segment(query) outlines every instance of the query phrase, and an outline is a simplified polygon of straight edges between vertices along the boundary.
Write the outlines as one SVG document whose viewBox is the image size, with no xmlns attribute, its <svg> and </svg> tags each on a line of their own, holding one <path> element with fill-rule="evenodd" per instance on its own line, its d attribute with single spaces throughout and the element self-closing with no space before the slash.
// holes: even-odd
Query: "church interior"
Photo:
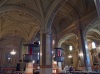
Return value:
<svg viewBox="0 0 100 74">
<path fill-rule="evenodd" d="M 89 74 L 93 72 L 99 72 L 98 74 L 100 74 L 100 4 L 100 0 L 0 0 L 0 74 L 62 74 L 67 74 L 67 71 L 64 73 L 64 70 L 66 66 L 71 67 L 73 67 L 73 70 L 69 71 L 71 69 L 69 68 L 68 72 L 71 72 L 75 74 Z M 76 71 L 78 72 L 80 73 L 76 73 Z"/>
</svg>

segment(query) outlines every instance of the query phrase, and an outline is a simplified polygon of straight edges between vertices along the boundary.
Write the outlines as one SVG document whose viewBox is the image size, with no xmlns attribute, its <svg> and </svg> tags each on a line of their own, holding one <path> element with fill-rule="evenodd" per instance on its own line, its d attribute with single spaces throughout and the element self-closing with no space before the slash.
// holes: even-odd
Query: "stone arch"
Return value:
<svg viewBox="0 0 100 74">
<path fill-rule="evenodd" d="M 95 62 L 94 62 L 96 60 L 97 63 L 99 63 L 99 59 L 98 59 L 98 56 L 96 56 L 94 61 L 94 56 L 95 56 L 95 53 L 98 55 L 99 52 L 98 51 L 97 47 L 96 50 L 97 52 L 95 52 L 93 51 L 94 48 L 92 48 L 92 42 L 99 43 L 99 40 L 100 40 L 100 19 L 99 18 L 97 18 L 93 20 L 87 25 L 86 28 L 84 29 L 84 31 L 83 31 L 84 40 L 87 40 L 85 42 L 86 43 L 86 49 L 88 51 L 89 57 L 90 58 L 90 65 L 93 66 L 95 65 Z M 96 40 L 96 39 L 99 39 L 99 40 Z M 91 36 L 89 37 L 89 36 Z M 96 35 L 96 36 L 95 35 Z M 98 45 L 98 44 L 97 44 Z M 99 47 L 99 46 L 98 47 Z"/>
<path fill-rule="evenodd" d="M 55 16 L 61 6 L 67 2 L 69 0 L 61 0 L 63 1 L 60 0 L 57 5 L 57 3 L 54 5 L 56 5 L 54 9 L 54 6 L 52 11 L 48 13 L 50 15 L 48 16 L 47 14 L 46 21 L 46 27 L 47 29 L 51 29 L 51 26 Z M 76 14 L 77 19 L 81 18 L 80 17 L 80 13 L 79 13 L 77 8 L 73 6 L 74 5 L 70 3 L 70 7 L 73 9 Z M 78 21 L 79 23 L 79 20 Z"/>
<path fill-rule="evenodd" d="M 77 46 L 74 45 L 76 44 L 70 41 L 69 42 L 65 42 L 65 45 L 72 45 L 73 46 L 73 50 L 74 49 L 77 51 L 76 49 L 78 49 Z M 61 47 L 63 44 L 62 42 Z"/>
<path fill-rule="evenodd" d="M 72 38 L 72 40 L 75 35 L 75 39 L 77 39 L 77 35 L 73 33 L 70 33 L 65 35 L 59 40 L 58 45 L 58 47 L 60 47 L 64 49 L 62 53 L 62 54 L 64 57 L 65 58 L 66 58 L 62 64 L 62 66 L 67 65 L 73 65 L 76 70 L 78 68 L 78 64 L 79 60 L 78 59 L 78 55 L 79 51 L 77 50 L 78 48 L 76 44 L 76 40 L 75 43 L 69 39 Z M 69 50 L 69 46 L 71 45 L 72 47 L 72 51 Z M 70 54 L 72 57 L 73 58 L 69 58 Z M 66 40 L 67 40 L 67 41 L 66 42 Z"/>
<path fill-rule="evenodd" d="M 76 36 L 77 37 L 75 34 L 71 33 L 64 35 L 59 41 L 58 43 L 58 47 L 61 47 L 61 45 L 64 41 L 72 36 Z"/>
<path fill-rule="evenodd" d="M 100 31 L 99 31 L 96 29 L 91 28 L 89 31 L 95 32 L 99 34 L 100 36 Z"/>
<path fill-rule="evenodd" d="M 86 35 L 86 33 L 93 27 L 98 26 L 96 25 L 100 24 L 100 19 L 98 18 L 95 19 L 91 22 L 90 23 L 86 28 L 83 33 L 84 35 L 85 37 Z M 97 30 L 93 29 L 91 30 L 93 30 L 99 34 L 100 34 Z"/>
<path fill-rule="evenodd" d="M 58 0 L 60 1 L 56 0 L 55 1 L 53 5 L 52 5 L 50 10 L 49 10 L 46 18 L 44 19 L 46 20 L 45 24 L 47 24 L 45 28 L 50 29 L 51 29 L 51 25 L 54 18 L 54 17 L 59 9 L 62 5 L 63 4 L 67 1 L 69 0 Z"/>
</svg>

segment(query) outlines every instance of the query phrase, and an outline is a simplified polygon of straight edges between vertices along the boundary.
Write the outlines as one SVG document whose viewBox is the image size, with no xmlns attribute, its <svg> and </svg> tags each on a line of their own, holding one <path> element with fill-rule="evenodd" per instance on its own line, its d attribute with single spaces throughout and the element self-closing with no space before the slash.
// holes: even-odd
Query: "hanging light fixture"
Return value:
<svg viewBox="0 0 100 74">
<path fill-rule="evenodd" d="M 16 53 L 14 50 L 14 48 L 10 53 L 11 55 L 15 55 Z"/>
<path fill-rule="evenodd" d="M 10 53 L 11 55 L 15 55 L 16 53 L 15 49 L 14 51 L 14 47 L 13 45 L 13 49 Z M 16 33 L 17 31 L 15 29 L 15 32 L 14 41 L 13 41 L 15 45 L 15 39 Z"/>
</svg>

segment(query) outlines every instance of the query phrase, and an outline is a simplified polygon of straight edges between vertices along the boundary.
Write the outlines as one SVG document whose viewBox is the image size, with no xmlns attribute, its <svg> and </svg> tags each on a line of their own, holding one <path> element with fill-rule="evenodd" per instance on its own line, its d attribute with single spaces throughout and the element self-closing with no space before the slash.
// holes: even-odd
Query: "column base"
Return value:
<svg viewBox="0 0 100 74">
<path fill-rule="evenodd" d="M 92 68 L 91 67 L 87 67 L 88 70 L 86 71 L 92 71 Z"/>
<path fill-rule="evenodd" d="M 40 74 L 52 74 L 52 68 L 41 68 L 40 70 Z"/>
<path fill-rule="evenodd" d="M 29 63 L 27 63 L 26 66 L 25 74 L 33 74 L 33 63 L 31 62 Z"/>
<path fill-rule="evenodd" d="M 50 65 L 41 65 L 40 68 L 40 74 L 52 74 L 52 66 Z"/>
</svg>

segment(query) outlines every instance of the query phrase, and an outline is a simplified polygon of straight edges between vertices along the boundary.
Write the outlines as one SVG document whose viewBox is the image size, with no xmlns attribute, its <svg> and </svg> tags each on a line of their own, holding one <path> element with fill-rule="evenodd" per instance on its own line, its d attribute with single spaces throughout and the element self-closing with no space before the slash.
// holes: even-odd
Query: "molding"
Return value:
<svg viewBox="0 0 100 74">
<path fill-rule="evenodd" d="M 1 7 L 9 0 L 2 0 L 1 4 L 0 2 L 0 7 Z"/>
<path fill-rule="evenodd" d="M 40 0 L 36 0 L 36 2 L 37 6 L 40 11 L 40 13 L 43 19 L 44 17 L 43 8 L 41 3 Z"/>
</svg>

